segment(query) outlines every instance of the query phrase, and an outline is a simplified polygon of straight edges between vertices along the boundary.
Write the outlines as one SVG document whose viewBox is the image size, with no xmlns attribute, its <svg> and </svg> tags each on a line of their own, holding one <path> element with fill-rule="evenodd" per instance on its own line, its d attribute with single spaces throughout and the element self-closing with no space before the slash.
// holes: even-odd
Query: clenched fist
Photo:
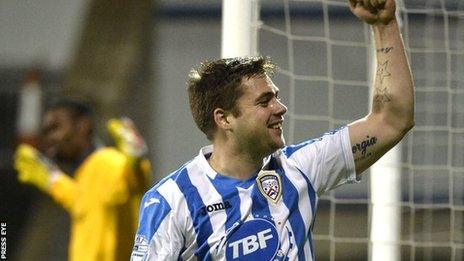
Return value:
<svg viewBox="0 0 464 261">
<path fill-rule="evenodd" d="M 395 0 L 349 0 L 349 7 L 352 12 L 360 19 L 364 21 L 369 24 L 382 24 L 386 25 L 395 18 L 396 5 Z"/>
</svg>

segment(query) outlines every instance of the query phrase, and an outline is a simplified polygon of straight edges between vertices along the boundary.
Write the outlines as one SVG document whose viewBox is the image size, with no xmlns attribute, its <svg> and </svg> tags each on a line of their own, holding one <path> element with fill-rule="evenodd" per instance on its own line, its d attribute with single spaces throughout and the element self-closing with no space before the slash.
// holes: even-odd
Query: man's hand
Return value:
<svg viewBox="0 0 464 261">
<path fill-rule="evenodd" d="M 135 175 L 129 175 L 131 187 L 141 191 L 143 191 L 147 188 L 148 180 L 147 178 L 151 170 L 150 163 L 145 157 L 148 151 L 148 149 L 145 141 L 136 128 L 132 121 L 128 118 L 122 118 L 118 119 L 110 119 L 107 124 L 107 129 L 115 142 L 117 149 L 127 156 L 128 165 Z"/>
<path fill-rule="evenodd" d="M 117 148 L 122 152 L 127 155 L 131 157 L 138 158 L 145 156 L 147 152 L 147 146 L 144 139 L 139 133 L 135 127 L 132 121 L 128 118 L 123 118 L 119 119 L 110 119 L 107 124 L 108 131 L 114 140 Z"/>
<path fill-rule="evenodd" d="M 20 182 L 27 183 L 34 185 L 43 191 L 47 191 L 52 181 L 52 177 L 56 174 L 60 173 L 59 168 L 55 165 L 47 158 L 41 154 L 41 153 L 31 146 L 26 144 L 20 144 L 17 149 L 14 156 L 14 164 L 15 168 L 18 172 L 18 178 Z"/>
<path fill-rule="evenodd" d="M 349 0 L 349 7 L 352 12 L 360 19 L 371 25 L 378 24 L 382 24 L 386 25 L 395 18 L 395 13 L 396 7 L 395 0 Z"/>
</svg>

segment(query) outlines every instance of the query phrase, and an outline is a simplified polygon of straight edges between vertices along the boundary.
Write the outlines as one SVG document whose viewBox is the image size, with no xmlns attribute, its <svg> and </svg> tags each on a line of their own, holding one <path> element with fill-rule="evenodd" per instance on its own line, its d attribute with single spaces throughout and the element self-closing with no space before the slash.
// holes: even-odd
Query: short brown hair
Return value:
<svg viewBox="0 0 464 261">
<path fill-rule="evenodd" d="M 233 116 L 239 116 L 240 112 L 236 106 L 236 101 L 244 94 L 241 85 L 242 79 L 245 77 L 249 78 L 261 75 L 272 75 L 276 67 L 269 57 L 241 57 L 239 58 L 230 58 L 203 62 L 198 69 L 192 69 L 189 75 L 188 88 L 190 106 L 193 117 L 200 130 L 205 133 L 208 139 L 212 140 L 216 127 L 213 116 L 213 112 L 217 107 L 232 112 Z"/>
</svg>

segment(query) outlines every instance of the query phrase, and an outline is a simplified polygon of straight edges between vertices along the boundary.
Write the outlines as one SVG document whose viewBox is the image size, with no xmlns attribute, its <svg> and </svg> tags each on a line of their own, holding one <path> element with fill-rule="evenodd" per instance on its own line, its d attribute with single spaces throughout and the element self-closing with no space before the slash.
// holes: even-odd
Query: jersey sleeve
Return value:
<svg viewBox="0 0 464 261">
<path fill-rule="evenodd" d="M 184 245 L 184 237 L 180 226 L 182 218 L 177 215 L 175 210 L 164 196 L 160 194 L 158 190 L 152 189 L 145 194 L 140 205 L 139 218 L 139 224 L 131 257 L 132 261 L 151 260 L 178 260 Z"/>
<path fill-rule="evenodd" d="M 53 199 L 64 208 L 71 213 L 73 210 L 74 202 L 76 197 L 77 191 L 77 185 L 75 180 L 65 174 L 59 174 L 54 177 L 51 185 L 48 192 Z"/>
<path fill-rule="evenodd" d="M 320 194 L 346 183 L 355 183 L 359 181 L 355 171 L 355 166 L 350 143 L 348 128 L 346 126 L 325 134 L 319 138 L 303 142 L 302 143 L 286 147 L 283 151 L 291 163 L 309 178 L 318 194 Z"/>
</svg>

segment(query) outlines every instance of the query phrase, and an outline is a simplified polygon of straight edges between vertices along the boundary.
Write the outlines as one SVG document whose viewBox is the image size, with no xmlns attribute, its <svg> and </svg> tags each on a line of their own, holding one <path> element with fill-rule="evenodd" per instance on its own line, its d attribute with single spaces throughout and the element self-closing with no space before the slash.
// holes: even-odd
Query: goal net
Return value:
<svg viewBox="0 0 464 261">
<path fill-rule="evenodd" d="M 399 211 L 399 223 L 396 242 L 401 260 L 464 260 L 464 0 L 397 0 L 403 36 L 414 76 L 416 88 L 416 125 L 399 146 L 396 164 L 400 174 L 396 189 L 398 193 L 397 201 L 392 203 Z M 257 52 L 271 57 L 281 67 L 274 80 L 280 88 L 284 102 L 288 105 L 286 137 L 288 143 L 294 143 L 310 137 L 317 137 L 326 131 L 348 123 L 365 115 L 369 109 L 369 87 L 372 81 L 374 58 L 370 28 L 351 14 L 347 6 L 347 0 L 266 0 L 261 2 L 257 39 Z M 393 229 L 387 223 L 372 222 L 371 176 L 367 170 L 360 184 L 341 187 L 320 198 L 314 233 L 317 260 L 371 260 L 372 244 L 371 232 L 373 223 L 386 233 Z M 388 177 L 391 173 L 386 170 L 370 174 Z"/>
</svg>

